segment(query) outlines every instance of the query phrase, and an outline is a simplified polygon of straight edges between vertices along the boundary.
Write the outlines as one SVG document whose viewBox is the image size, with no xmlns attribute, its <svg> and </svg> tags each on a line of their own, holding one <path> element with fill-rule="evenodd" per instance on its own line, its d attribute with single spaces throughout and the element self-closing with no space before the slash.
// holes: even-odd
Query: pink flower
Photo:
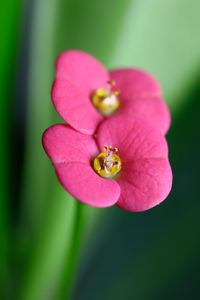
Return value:
<svg viewBox="0 0 200 300">
<path fill-rule="evenodd" d="M 150 126 L 148 122 L 132 117 L 114 116 L 101 123 L 96 132 L 96 137 L 78 132 L 71 128 L 69 125 L 63 124 L 54 125 L 46 130 L 43 136 L 43 147 L 54 165 L 57 176 L 63 187 L 71 194 L 80 201 L 86 204 L 98 207 L 106 207 L 115 204 L 124 210 L 133 211 L 143 211 L 149 209 L 158 204 L 165 199 L 171 190 L 172 180 L 172 174 L 168 158 L 168 147 L 165 139 L 162 133 L 154 127 Z M 118 174 L 116 179 L 100 177 L 94 169 L 94 160 L 104 149 L 104 145 L 110 145 L 118 148 L 118 155 L 121 160 L 121 169 Z M 110 153 L 106 158 L 112 164 L 111 169 L 116 167 L 116 163 L 110 158 L 116 150 L 112 149 Z M 103 165 L 107 168 L 111 165 Z"/>
<path fill-rule="evenodd" d="M 116 115 L 127 115 L 147 121 L 153 126 L 157 128 L 165 135 L 170 125 L 170 115 L 167 107 L 161 96 L 161 90 L 157 81 L 149 74 L 143 71 L 135 69 L 124 69 L 108 72 L 95 58 L 88 54 L 81 51 L 70 50 L 62 53 L 58 58 L 56 62 L 56 69 L 55 78 L 52 90 L 52 100 L 57 111 L 63 119 L 75 129 L 83 133 L 90 134 L 94 134 L 98 124 L 105 119 L 110 112 L 107 108 L 111 108 L 111 112 Z M 103 111 L 99 108 L 103 105 Z M 105 114 L 99 113 L 99 110 Z"/>
</svg>

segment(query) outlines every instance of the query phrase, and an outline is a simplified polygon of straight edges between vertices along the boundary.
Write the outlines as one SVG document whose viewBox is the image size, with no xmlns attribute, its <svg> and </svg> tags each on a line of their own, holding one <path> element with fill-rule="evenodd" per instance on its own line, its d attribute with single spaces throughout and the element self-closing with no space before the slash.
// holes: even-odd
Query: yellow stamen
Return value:
<svg viewBox="0 0 200 300">
<path fill-rule="evenodd" d="M 102 177 L 106 178 L 110 178 L 117 174 L 120 171 L 121 167 L 121 160 L 119 156 L 115 154 L 118 150 L 118 148 L 112 148 L 112 146 L 107 147 L 105 144 L 104 148 L 104 152 L 100 153 L 94 160 L 93 163 L 93 167 L 96 173 Z"/>
<path fill-rule="evenodd" d="M 114 90 L 114 93 L 117 97 L 120 93 L 120 90 L 116 90 L 115 92 Z"/>
<path fill-rule="evenodd" d="M 119 90 L 113 91 L 111 91 L 111 86 L 113 86 L 116 84 L 114 80 L 109 80 L 106 82 L 110 85 L 109 86 L 108 88 L 101 88 L 97 90 L 92 94 L 91 99 L 92 103 L 99 113 L 103 114 L 104 115 L 109 115 L 116 111 L 116 110 L 119 106 L 120 102 L 119 101 L 118 96 L 120 92 Z"/>
</svg>

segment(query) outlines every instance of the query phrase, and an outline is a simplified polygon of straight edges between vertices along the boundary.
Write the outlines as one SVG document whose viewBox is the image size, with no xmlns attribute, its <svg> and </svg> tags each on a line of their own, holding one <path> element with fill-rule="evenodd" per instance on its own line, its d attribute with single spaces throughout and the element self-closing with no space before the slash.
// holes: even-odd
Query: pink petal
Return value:
<svg viewBox="0 0 200 300">
<path fill-rule="evenodd" d="M 121 99 L 120 103 L 120 107 L 116 115 L 121 115 L 123 114 L 127 116 L 130 116 L 144 120 L 149 122 L 149 124 L 155 127 L 161 131 L 161 133 L 166 134 L 169 128 L 171 120 L 170 115 L 169 109 L 168 108 L 164 101 L 160 98 L 145 98 L 139 99 L 140 98 L 132 100 L 127 101 L 123 101 L 123 99 Z"/>
<path fill-rule="evenodd" d="M 99 153 L 95 140 L 92 136 L 85 135 L 74 130 L 67 125 L 62 124 L 58 124 L 47 129 L 43 135 L 43 146 L 47 154 L 51 160 L 55 168 L 59 180 L 63 187 L 74 197 L 86 204 L 99 207 L 106 207 L 115 204 L 119 197 L 120 191 L 118 183 L 111 179 L 104 179 L 98 176 L 94 171 L 91 166 L 92 159 Z"/>
<path fill-rule="evenodd" d="M 99 61 L 89 54 L 82 51 L 76 50 L 70 50 L 68 51 L 62 52 L 56 61 L 56 78 L 62 79 L 67 81 L 78 88 L 84 94 L 89 95 L 95 90 L 101 87 L 105 87 L 107 86 L 106 82 L 109 78 L 109 74 L 104 67 Z"/>
<path fill-rule="evenodd" d="M 151 126 L 146 122 L 142 120 L 134 118 L 123 116 L 114 116 L 101 123 L 99 127 L 97 133 L 97 141 L 100 149 L 103 151 L 104 144 L 106 145 L 119 148 L 119 155 L 123 161 L 135 160 L 149 158 L 166 158 L 168 155 L 168 148 L 167 143 L 163 135 L 155 128 Z"/>
<path fill-rule="evenodd" d="M 85 163 L 77 162 L 71 163 L 69 163 L 57 165 L 57 163 L 55 167 L 58 178 L 63 187 L 74 197 L 78 200 L 88 205 L 99 207 L 106 207 L 111 206 L 116 203 L 119 198 L 120 193 L 120 189 L 118 184 L 115 180 L 109 179 L 104 179 L 100 177 L 95 173 L 90 165 Z"/>
<path fill-rule="evenodd" d="M 69 126 L 65 124 L 58 124 L 49 128 L 44 132 L 42 140 L 44 148 L 53 163 L 71 162 L 74 161 L 89 163 L 92 157 L 95 157 L 99 152 L 95 140 L 92 136 L 85 135 L 74 130 Z"/>
<path fill-rule="evenodd" d="M 68 82 L 64 80 L 59 79 L 55 79 L 52 90 L 52 98 L 55 108 L 62 118 L 64 120 L 68 123 L 74 128 L 79 131 L 86 134 L 92 134 L 94 133 L 99 122 L 103 120 L 103 118 L 94 108 L 90 101 L 89 97 L 81 92 L 79 89 L 73 86 Z"/>
<path fill-rule="evenodd" d="M 159 84 L 155 78 L 151 75 L 141 70 L 135 69 L 118 69 L 120 70 L 115 70 L 110 72 L 110 77 L 111 79 L 116 81 L 116 85 L 115 87 L 116 89 L 120 89 L 120 99 L 122 99 L 122 101 L 127 101 L 136 99 L 141 98 L 160 97 L 161 95 L 161 89 Z"/>
<path fill-rule="evenodd" d="M 168 159 L 168 149 L 166 141 L 163 135 L 158 130 L 141 120 L 122 116 L 115 116 L 103 122 L 99 127 L 97 134 L 97 138 L 99 146 L 102 150 L 104 144 L 120 148 L 118 153 L 122 160 L 122 168 L 116 180 L 119 184 L 121 189 L 120 198 L 116 205 L 123 209 L 133 211 L 142 211 L 150 208 L 158 204 L 166 198 L 171 188 L 172 180 L 172 174 Z"/>
<path fill-rule="evenodd" d="M 167 159 L 159 158 L 153 159 L 147 159 L 132 161 L 128 163 L 123 164 L 123 167 L 117 180 L 120 186 L 121 190 L 120 198 L 116 205 L 125 210 L 132 211 L 143 211 L 151 208 L 157 205 L 165 199 L 168 195 L 171 189 L 172 183 L 172 174 L 170 165 Z"/>
<path fill-rule="evenodd" d="M 97 125 L 103 118 L 95 109 L 91 103 L 90 98 L 92 93 L 96 90 L 107 86 L 106 82 L 109 77 L 109 75 L 103 66 L 94 58 L 90 55 L 81 51 L 72 50 L 61 53 L 56 62 L 56 69 L 55 80 L 52 89 L 52 100 L 57 111 L 63 119 L 73 127 L 79 131 L 88 134 L 94 134 Z"/>
</svg>

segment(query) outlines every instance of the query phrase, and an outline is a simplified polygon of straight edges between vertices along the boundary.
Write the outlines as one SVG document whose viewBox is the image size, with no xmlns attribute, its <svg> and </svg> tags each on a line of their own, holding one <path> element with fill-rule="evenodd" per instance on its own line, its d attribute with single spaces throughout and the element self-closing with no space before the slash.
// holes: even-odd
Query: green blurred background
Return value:
<svg viewBox="0 0 200 300">
<path fill-rule="evenodd" d="M 200 299 L 199 283 L 200 253 L 200 192 L 199 188 L 200 148 L 200 0 L 194 0 L 84 0 L 49 0 L 11 1 L 1 1 L 0 17 L 1 21 L 0 74 L 1 83 L 0 90 L 0 163 L 1 167 L 0 178 L 0 299 L 43 300 L 60 300 L 64 299 L 83 300 L 122 299 L 126 300 Z M 54 73 L 54 61 L 59 53 L 70 48 L 83 49 L 96 57 L 109 69 L 127 66 L 136 66 L 147 70 L 157 77 L 163 88 L 163 95 L 170 108 L 172 115 L 172 125 L 167 137 L 169 145 L 170 159 L 174 175 L 173 190 L 166 201 L 149 211 L 141 213 L 130 213 L 115 207 L 100 209 L 84 206 L 76 201 L 64 191 L 57 181 L 53 168 L 41 145 L 41 133 L 49 126 L 61 120 L 55 112 L 50 99 L 50 91 Z"/>
</svg>

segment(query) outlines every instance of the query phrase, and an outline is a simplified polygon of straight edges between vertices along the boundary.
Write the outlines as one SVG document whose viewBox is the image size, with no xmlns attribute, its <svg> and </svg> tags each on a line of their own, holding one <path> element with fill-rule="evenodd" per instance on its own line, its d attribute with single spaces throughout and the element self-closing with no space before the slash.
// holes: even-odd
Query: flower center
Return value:
<svg viewBox="0 0 200 300">
<path fill-rule="evenodd" d="M 100 153 L 94 160 L 93 163 L 93 167 L 96 173 L 102 177 L 106 178 L 110 178 L 117 174 L 120 171 L 121 167 L 121 161 L 120 157 L 115 153 L 119 150 L 116 148 L 112 148 L 112 146 L 109 146 L 109 147 L 105 145 L 104 148 L 104 152 Z"/>
<path fill-rule="evenodd" d="M 101 88 L 92 94 L 91 99 L 92 103 L 94 106 L 98 111 L 100 113 L 104 115 L 108 115 L 113 113 L 119 106 L 120 103 L 118 98 L 119 92 L 119 90 L 113 91 L 111 91 L 112 86 L 116 85 L 115 81 L 111 80 L 109 80 L 106 82 L 110 85 L 109 86 L 108 88 Z"/>
</svg>

